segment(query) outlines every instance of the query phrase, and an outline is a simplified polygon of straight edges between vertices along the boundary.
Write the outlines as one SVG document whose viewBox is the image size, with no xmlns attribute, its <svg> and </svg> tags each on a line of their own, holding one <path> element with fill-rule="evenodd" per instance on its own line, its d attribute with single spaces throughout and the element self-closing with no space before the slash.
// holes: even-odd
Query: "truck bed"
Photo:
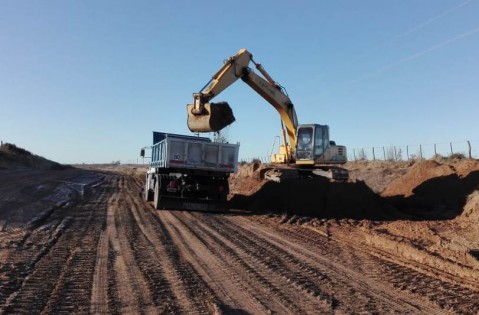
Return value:
<svg viewBox="0 0 479 315">
<path fill-rule="evenodd" d="M 151 167 L 158 168 L 173 169 L 171 168 L 181 169 L 200 170 L 218 172 L 233 173 L 237 171 L 239 144 L 235 144 L 212 142 L 209 138 L 189 136 L 155 132 L 153 137 L 157 141 L 152 147 Z"/>
</svg>

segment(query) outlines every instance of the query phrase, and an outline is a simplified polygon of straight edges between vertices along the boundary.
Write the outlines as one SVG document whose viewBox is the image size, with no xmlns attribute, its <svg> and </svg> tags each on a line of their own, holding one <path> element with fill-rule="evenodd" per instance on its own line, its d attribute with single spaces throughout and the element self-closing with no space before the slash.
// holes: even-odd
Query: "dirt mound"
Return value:
<svg viewBox="0 0 479 315">
<path fill-rule="evenodd" d="M 378 160 L 374 161 L 351 161 L 345 164 L 344 166 L 349 172 L 350 179 L 364 181 L 375 193 L 380 193 L 393 181 L 407 173 L 414 161 L 400 161 L 396 162 L 390 161 L 381 161 Z"/>
<path fill-rule="evenodd" d="M 455 170 L 457 174 L 461 177 L 465 177 L 469 175 L 472 172 L 479 170 L 479 161 L 471 159 L 466 159 L 462 160 L 452 161 L 451 165 Z"/>
<path fill-rule="evenodd" d="M 0 146 L 0 169 L 15 169 L 24 168 L 47 169 L 61 169 L 66 168 L 58 163 L 33 154 L 30 152 L 13 144 L 5 143 Z"/>
<path fill-rule="evenodd" d="M 479 188 L 479 163 L 473 160 L 438 161 L 431 160 L 425 161 L 417 162 L 405 175 L 395 180 L 388 185 L 381 195 L 397 208 L 402 210 L 409 214 L 422 216 L 427 219 L 451 218 L 461 214 L 466 203 L 468 196 L 475 190 Z"/>
<path fill-rule="evenodd" d="M 262 175 L 268 167 L 257 165 L 244 165 L 239 168 L 239 172 L 230 178 L 230 199 L 233 205 L 242 208 L 259 211 L 280 212 L 287 212 L 299 215 L 325 218 L 386 219 L 394 211 L 384 203 L 379 196 L 375 193 L 362 181 L 338 182 L 331 182 L 327 179 L 319 176 L 308 179 L 285 179 L 279 183 L 263 180 Z"/>
<path fill-rule="evenodd" d="M 404 175 L 391 182 L 384 190 L 381 195 L 385 197 L 400 195 L 407 197 L 412 195 L 414 189 L 424 182 L 432 178 L 449 175 L 454 173 L 454 169 L 450 165 L 445 165 L 433 160 L 426 160 L 415 163 L 409 171 Z"/>
<path fill-rule="evenodd" d="M 266 167 L 257 163 L 247 164 L 239 165 L 237 173 L 231 175 L 229 180 L 230 190 L 229 198 L 231 199 L 234 197 L 238 201 L 239 196 L 248 197 L 258 191 L 266 181 L 261 178 L 261 173 Z"/>
<path fill-rule="evenodd" d="M 475 190 L 473 193 L 468 196 L 466 204 L 464 207 L 464 210 L 460 218 L 462 220 L 466 220 L 469 222 L 478 222 L 479 220 L 479 190 Z"/>
</svg>

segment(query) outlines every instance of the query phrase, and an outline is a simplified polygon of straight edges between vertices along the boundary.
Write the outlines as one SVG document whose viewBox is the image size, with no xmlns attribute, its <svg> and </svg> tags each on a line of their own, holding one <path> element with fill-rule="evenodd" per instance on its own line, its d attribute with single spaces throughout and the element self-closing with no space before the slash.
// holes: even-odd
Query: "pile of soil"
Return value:
<svg viewBox="0 0 479 315">
<path fill-rule="evenodd" d="M 5 143 L 0 146 L 0 169 L 20 169 L 24 168 L 45 169 L 64 169 L 65 167 L 58 163 L 47 159 L 37 155 L 35 155 L 28 151 L 13 144 Z"/>
<path fill-rule="evenodd" d="M 349 178 L 352 179 L 364 181 L 374 192 L 379 193 L 383 192 L 386 187 L 393 181 L 407 173 L 415 161 L 384 161 L 377 160 L 373 161 L 354 161 L 346 163 L 343 167 L 349 171 Z"/>
<path fill-rule="evenodd" d="M 375 193 L 362 181 L 355 180 L 347 182 L 331 182 L 326 178 L 318 176 L 306 179 L 285 179 L 278 183 L 262 179 L 262 175 L 269 167 L 257 164 L 239 166 L 239 172 L 230 178 L 230 201 L 234 207 L 257 211 L 263 211 L 280 213 L 287 212 L 292 214 L 325 218 L 336 218 L 371 219 L 375 220 L 386 219 L 392 215 L 395 211 L 381 200 L 380 196 Z"/>
<path fill-rule="evenodd" d="M 382 220 L 413 219 L 422 220 L 452 219 L 461 215 L 479 217 L 479 164 L 478 160 L 465 159 L 461 160 L 428 160 L 413 162 L 386 162 L 353 163 L 346 166 L 354 175 L 352 180 L 345 182 L 331 182 L 325 178 L 317 177 L 306 179 L 284 179 L 279 183 L 265 180 L 263 174 L 270 166 L 258 164 L 248 164 L 239 166 L 238 172 L 230 177 L 230 200 L 234 207 L 258 211 L 281 212 L 314 217 L 339 219 L 344 218 Z"/>
<path fill-rule="evenodd" d="M 381 194 L 384 197 L 396 208 L 409 214 L 416 215 L 426 219 L 446 219 L 455 217 L 461 214 L 466 204 L 469 195 L 479 189 L 479 161 L 470 160 L 439 161 L 433 160 L 421 161 L 414 164 L 406 174 L 398 178 L 390 183 Z"/>
<path fill-rule="evenodd" d="M 473 193 L 468 196 L 466 204 L 464 207 L 464 210 L 460 218 L 460 220 L 465 220 L 469 222 L 479 222 L 479 190 L 475 190 Z"/>
<path fill-rule="evenodd" d="M 454 174 L 454 170 L 451 166 L 443 164 L 433 160 L 426 160 L 424 161 L 420 161 L 416 163 L 408 170 L 406 174 L 392 181 L 384 190 L 381 194 L 382 196 L 387 197 L 399 195 L 406 197 L 413 195 L 413 190 L 426 181 L 433 178 Z"/>
</svg>

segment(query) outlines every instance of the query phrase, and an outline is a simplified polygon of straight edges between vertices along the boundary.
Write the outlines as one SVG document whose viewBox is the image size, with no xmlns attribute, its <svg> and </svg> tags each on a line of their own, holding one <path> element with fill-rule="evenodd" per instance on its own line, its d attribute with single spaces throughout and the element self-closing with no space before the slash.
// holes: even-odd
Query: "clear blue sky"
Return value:
<svg viewBox="0 0 479 315">
<path fill-rule="evenodd" d="M 296 108 L 300 123 L 320 123 L 330 125 L 332 140 L 350 147 L 414 144 L 479 139 L 479 0 L 418 0 L 257 1 L 29 1 L 5 0 L 0 2 L 0 140 L 14 143 L 35 153 L 63 163 L 125 162 L 136 161 L 140 147 L 150 144 L 152 130 L 188 134 L 185 106 L 219 68 L 223 60 L 246 47 L 275 79 L 286 88 Z M 238 120 L 226 131 L 230 142 L 241 142 L 240 157 L 268 156 L 280 126 L 279 116 L 271 106 L 240 80 L 213 100 L 229 101 Z"/>
</svg>

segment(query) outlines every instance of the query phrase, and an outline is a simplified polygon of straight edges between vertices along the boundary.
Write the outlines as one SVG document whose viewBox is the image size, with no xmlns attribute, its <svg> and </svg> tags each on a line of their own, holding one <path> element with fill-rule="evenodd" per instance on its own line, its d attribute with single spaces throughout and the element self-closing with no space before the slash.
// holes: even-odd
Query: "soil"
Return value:
<svg viewBox="0 0 479 315">
<path fill-rule="evenodd" d="M 222 213 L 164 210 L 156 210 L 141 198 L 146 167 L 135 165 L 90 165 L 58 169 L 5 167 L 0 173 L 0 314 L 41 313 L 45 314 L 74 313 L 116 314 L 123 313 L 267 314 L 370 313 L 404 314 L 445 313 L 475 314 L 479 313 L 479 163 L 474 160 L 438 161 L 409 162 L 357 162 L 347 164 L 352 179 L 346 182 L 330 182 L 321 178 L 288 179 L 279 183 L 264 181 L 264 173 L 270 166 L 256 164 L 242 165 L 230 179 L 230 210 Z"/>
</svg>

